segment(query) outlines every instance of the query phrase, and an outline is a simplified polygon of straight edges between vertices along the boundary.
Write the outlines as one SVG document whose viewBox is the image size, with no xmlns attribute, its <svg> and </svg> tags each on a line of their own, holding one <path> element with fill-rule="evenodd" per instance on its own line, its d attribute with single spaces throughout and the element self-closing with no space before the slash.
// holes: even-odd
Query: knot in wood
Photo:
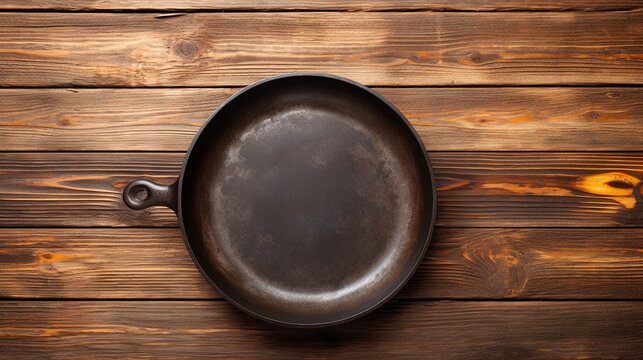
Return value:
<svg viewBox="0 0 643 360">
<path fill-rule="evenodd" d="M 184 59 L 194 59 L 197 54 L 199 49 L 197 44 L 191 41 L 185 40 L 178 40 L 172 47 L 175 54 Z"/>
<path fill-rule="evenodd" d="M 468 55 L 469 60 L 471 64 L 479 64 L 488 63 L 496 60 L 500 57 L 496 54 L 489 53 L 485 54 L 475 51 Z"/>
</svg>

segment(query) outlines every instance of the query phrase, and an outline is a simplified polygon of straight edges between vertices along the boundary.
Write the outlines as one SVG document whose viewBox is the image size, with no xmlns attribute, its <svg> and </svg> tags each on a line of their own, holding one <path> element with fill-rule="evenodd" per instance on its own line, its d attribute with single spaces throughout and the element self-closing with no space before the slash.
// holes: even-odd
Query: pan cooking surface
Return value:
<svg viewBox="0 0 643 360">
<path fill-rule="evenodd" d="M 229 299 L 248 311 L 276 322 L 307 325 L 341 321 L 368 310 L 387 298 L 403 284 L 422 257 L 428 241 L 433 199 L 428 165 L 421 145 L 403 120 L 378 97 L 355 85 L 326 77 L 300 76 L 273 80 L 250 89 L 235 98 L 219 111 L 202 132 L 192 150 L 182 179 L 181 211 L 189 246 L 207 276 Z"/>
</svg>

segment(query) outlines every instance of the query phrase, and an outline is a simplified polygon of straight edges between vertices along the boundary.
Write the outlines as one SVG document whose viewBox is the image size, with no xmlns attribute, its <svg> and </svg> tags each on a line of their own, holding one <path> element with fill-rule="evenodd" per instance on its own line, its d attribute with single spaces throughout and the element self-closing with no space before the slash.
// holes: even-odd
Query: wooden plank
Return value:
<svg viewBox="0 0 643 360">
<path fill-rule="evenodd" d="M 9 86 L 224 86 L 244 85 L 264 77 L 290 71 L 315 71 L 336 73 L 369 85 L 460 85 L 521 84 L 544 85 L 577 84 L 641 84 L 643 80 L 643 11 L 623 12 L 556 13 L 552 12 L 512 13 L 371 12 L 343 13 L 286 12 L 276 16 L 269 13 L 191 13 L 184 16 L 160 17 L 151 13 L 128 14 L 108 13 L 57 14 L 45 13 L 0 13 L 0 85 Z"/>
<path fill-rule="evenodd" d="M 53 302 L 49 301 L 25 302 L 2 301 L 0 305 L 0 347 L 7 358 L 26 357 L 40 358 L 55 355 L 66 358 L 120 358 L 124 357 L 181 358 L 205 357 L 210 358 L 368 358 L 510 359 L 611 358 L 637 359 L 643 344 L 643 302 L 394 302 L 355 322 L 335 328 L 306 330 L 283 328 L 265 324 L 247 316 L 223 302 L 195 301 L 162 302 L 156 301 Z"/>
<path fill-rule="evenodd" d="M 438 205 L 437 224 L 445 226 L 488 226 L 519 227 L 558 226 L 562 227 L 631 226 L 643 226 L 643 153 L 531 153 L 527 152 L 513 153 L 488 153 L 446 152 L 432 154 L 431 158 L 438 189 Z"/>
<path fill-rule="evenodd" d="M 442 1 L 436 0 L 424 1 L 420 0 L 352 1 L 348 2 L 337 0 L 326 1 L 296 0 L 273 0 L 269 2 L 258 0 L 231 1 L 225 0 L 158 0 L 153 2 L 142 0 L 105 0 L 101 1 L 71 0 L 4 0 L 0 5 L 0 9 L 21 10 L 125 10 L 360 10 L 367 11 L 390 10 L 472 10 L 476 11 L 519 10 L 619 10 L 639 8 L 643 5 L 640 0 L 619 1 L 618 3 L 610 0 L 555 0 L 541 1 L 537 3 L 525 0 L 514 0 L 510 1 L 492 0 L 480 1 L 464 0 Z"/>
<path fill-rule="evenodd" d="M 607 231 L 583 229 L 469 229 L 437 228 L 427 257 L 412 280 L 397 297 L 402 299 L 457 298 L 499 299 L 506 298 L 533 299 L 643 299 L 643 263 L 640 256 L 643 233 L 637 229 L 614 229 Z M 220 298 L 198 272 L 184 246 L 179 229 L 0 229 L 0 298 L 76 298 L 205 299 Z"/>
<path fill-rule="evenodd" d="M 642 150 L 643 140 L 640 131 L 643 120 L 643 89 L 639 88 L 375 88 L 393 102 L 408 117 L 429 150 Z M 239 89 L 232 88 L 212 89 L 204 88 L 186 88 L 182 89 L 0 89 L 0 150 L 55 151 L 113 150 L 186 151 L 195 133 L 212 111 Z"/>
<path fill-rule="evenodd" d="M 458 152 L 437 152 L 431 154 L 438 190 L 437 226 L 466 227 L 641 227 L 643 223 L 643 152 L 610 153 L 520 152 L 480 153 Z M 164 183 L 171 183 L 178 175 L 183 157 L 183 153 L 0 153 L 0 171 L 3 175 L 0 202 L 0 226 L 65 226 L 78 227 L 101 226 L 177 226 L 176 218 L 169 209 L 155 208 L 139 211 L 127 210 L 121 199 L 122 188 L 133 179 L 145 177 Z"/>
<path fill-rule="evenodd" d="M 178 226 L 176 215 L 170 210 L 159 206 L 139 211 L 130 211 L 122 200 L 122 189 L 131 181 L 137 178 L 145 177 L 163 183 L 172 183 L 179 175 L 184 153 L 148 154 L 106 153 L 0 153 L 0 172 L 3 176 L 0 188 L 0 226 L 71 226 L 75 227 L 110 226 Z"/>
</svg>

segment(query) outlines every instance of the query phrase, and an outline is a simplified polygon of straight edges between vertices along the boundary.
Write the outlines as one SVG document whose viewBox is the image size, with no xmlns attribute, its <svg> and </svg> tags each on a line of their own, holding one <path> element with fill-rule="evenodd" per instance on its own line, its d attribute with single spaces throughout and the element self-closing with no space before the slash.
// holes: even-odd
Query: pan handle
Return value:
<svg viewBox="0 0 643 360">
<path fill-rule="evenodd" d="M 145 179 L 139 179 L 129 183 L 125 188 L 123 194 L 123 200 L 128 207 L 135 210 L 141 210 L 153 206 L 165 206 L 176 212 L 177 210 L 178 181 L 170 185 L 161 185 Z"/>
</svg>

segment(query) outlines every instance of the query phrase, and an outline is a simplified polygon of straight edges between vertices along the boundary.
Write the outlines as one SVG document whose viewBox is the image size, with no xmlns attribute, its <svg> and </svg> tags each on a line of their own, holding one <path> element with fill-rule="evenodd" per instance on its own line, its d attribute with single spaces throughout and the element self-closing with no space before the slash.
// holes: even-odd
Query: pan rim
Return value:
<svg viewBox="0 0 643 360">
<path fill-rule="evenodd" d="M 328 73 L 308 72 L 292 72 L 265 78 L 242 88 L 227 99 L 211 113 L 195 135 L 184 157 L 178 181 L 177 202 L 177 214 L 184 243 L 193 262 L 201 274 L 212 287 L 226 300 L 242 311 L 258 319 L 274 324 L 288 327 L 301 328 L 315 328 L 332 326 L 346 323 L 361 317 L 375 310 L 393 298 L 408 282 L 416 272 L 425 257 L 430 244 L 435 225 L 437 205 L 437 194 L 435 180 L 429 156 L 427 151 L 421 139 L 406 117 L 389 101 L 381 95 L 368 87 L 349 79 Z M 345 83 L 362 90 L 373 96 L 393 111 L 411 133 L 422 150 L 431 185 L 432 202 L 431 207 L 431 217 L 428 231 L 418 258 L 404 278 L 396 285 L 392 291 L 372 305 L 351 315 L 325 322 L 292 322 L 281 320 L 261 314 L 239 303 L 223 291 L 210 277 L 205 271 L 196 257 L 188 238 L 183 219 L 182 208 L 182 192 L 184 176 L 190 156 L 199 138 L 208 125 L 215 119 L 217 114 L 231 102 L 252 89 L 269 82 L 293 77 L 308 77 L 329 79 Z"/>
</svg>

